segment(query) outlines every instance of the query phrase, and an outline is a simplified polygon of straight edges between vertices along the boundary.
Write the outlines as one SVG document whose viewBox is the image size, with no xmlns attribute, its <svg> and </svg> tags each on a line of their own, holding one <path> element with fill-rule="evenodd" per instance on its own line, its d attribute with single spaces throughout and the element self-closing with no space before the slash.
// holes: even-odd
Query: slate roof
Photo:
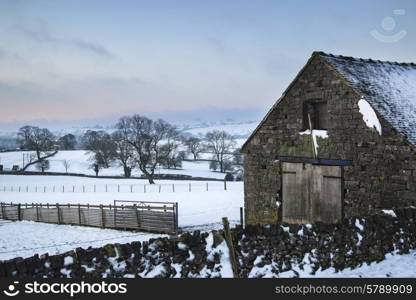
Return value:
<svg viewBox="0 0 416 300">
<path fill-rule="evenodd" d="M 406 136 L 410 143 L 416 146 L 416 64 L 412 63 L 400 63 L 348 57 L 344 56 L 338 56 L 321 52 L 315 52 L 314 55 L 319 55 L 347 80 L 350 85 L 355 88 L 374 109 L 400 133 Z"/>
</svg>

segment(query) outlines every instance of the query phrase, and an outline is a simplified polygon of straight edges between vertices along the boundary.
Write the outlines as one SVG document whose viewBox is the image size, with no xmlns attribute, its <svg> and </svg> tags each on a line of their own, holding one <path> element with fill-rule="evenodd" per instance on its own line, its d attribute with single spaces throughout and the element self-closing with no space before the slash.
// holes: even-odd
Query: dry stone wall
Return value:
<svg viewBox="0 0 416 300">
<path fill-rule="evenodd" d="M 290 225 L 284 224 L 260 226 L 251 224 L 245 228 L 237 227 L 231 230 L 238 268 L 239 278 L 283 276 L 297 277 L 302 269 L 313 275 L 318 270 L 331 268 L 335 271 L 347 268 L 356 268 L 363 264 L 382 261 L 387 253 L 405 254 L 416 247 L 416 209 L 410 208 L 389 212 L 393 215 L 379 213 L 363 218 L 355 217 L 347 218 L 341 224 L 331 225 L 319 223 L 312 225 Z M 222 231 L 202 232 L 196 231 L 192 233 L 184 233 L 178 237 L 152 239 L 146 242 L 135 242 L 124 244 L 109 244 L 101 248 L 76 249 L 59 255 L 37 255 L 27 258 L 18 258 L 0 262 L 0 277 L 18 277 L 83 278 L 87 279 L 145 277 L 179 278 L 199 277 L 208 278 L 233 276 L 229 260 L 229 254 Z"/>
</svg>

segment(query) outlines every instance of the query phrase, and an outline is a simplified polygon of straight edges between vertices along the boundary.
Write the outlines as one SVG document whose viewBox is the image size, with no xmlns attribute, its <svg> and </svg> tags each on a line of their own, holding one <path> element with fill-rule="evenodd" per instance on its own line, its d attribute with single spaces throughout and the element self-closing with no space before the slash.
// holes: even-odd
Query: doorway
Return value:
<svg viewBox="0 0 416 300">
<path fill-rule="evenodd" d="M 282 196 L 283 200 L 282 215 L 283 222 L 297 224 L 303 224 L 319 222 L 330 223 L 335 223 L 341 221 L 342 217 L 343 199 L 343 171 L 342 166 L 311 164 L 313 163 L 304 163 L 282 162 Z"/>
</svg>

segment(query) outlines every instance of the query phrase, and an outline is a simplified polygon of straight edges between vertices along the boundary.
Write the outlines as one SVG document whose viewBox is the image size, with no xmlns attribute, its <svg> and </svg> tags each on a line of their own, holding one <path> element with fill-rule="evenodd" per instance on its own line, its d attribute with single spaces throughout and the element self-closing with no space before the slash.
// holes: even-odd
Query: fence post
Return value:
<svg viewBox="0 0 416 300">
<path fill-rule="evenodd" d="M 85 185 L 83 185 L 83 193 L 85 193 Z"/>
<path fill-rule="evenodd" d="M 108 191 L 108 187 L 106 183 L 105 188 L 106 193 Z"/>
<path fill-rule="evenodd" d="M 60 204 L 56 203 L 57 211 L 58 220 L 58 224 L 61 224 L 61 220 L 60 211 L 59 205 Z"/>
<path fill-rule="evenodd" d="M 44 186 L 44 193 L 46 193 L 46 186 Z"/>
<path fill-rule="evenodd" d="M 208 191 L 208 181 L 206 184 L 206 191 Z"/>
<path fill-rule="evenodd" d="M 227 188 L 227 184 L 225 179 L 224 181 L 224 189 L 226 192 Z"/>
<path fill-rule="evenodd" d="M 117 207 L 115 203 L 114 204 L 114 214 L 113 212 L 114 220 L 114 228 L 117 228 L 116 221 L 116 215 Z"/>
<path fill-rule="evenodd" d="M 94 194 L 96 191 L 96 184 L 94 184 Z"/>
<path fill-rule="evenodd" d="M 136 213 L 137 224 L 137 228 L 140 229 L 140 218 L 138 209 L 136 204 L 133 205 Z"/>
<path fill-rule="evenodd" d="M 3 202 L 0 203 L 1 209 L 1 218 L 4 219 L 5 219 L 4 212 L 4 207 Z"/>
<path fill-rule="evenodd" d="M 75 191 L 75 186 L 73 184 L 73 194 Z"/>
<path fill-rule="evenodd" d="M 78 213 L 79 225 L 81 225 L 81 207 L 79 203 L 78 205 Z"/>
<path fill-rule="evenodd" d="M 131 193 L 133 192 L 133 187 L 132 183 L 130 187 Z"/>
<path fill-rule="evenodd" d="M 104 205 L 100 204 L 101 215 L 102 223 L 102 228 L 105 228 L 105 220 L 103 206 Z"/>
<path fill-rule="evenodd" d="M 65 191 L 65 186 L 63 184 L 62 189 L 63 194 Z"/>
<path fill-rule="evenodd" d="M 173 183 L 172 186 L 173 192 L 175 192 L 175 185 Z"/>
<path fill-rule="evenodd" d="M 228 218 L 227 217 L 223 217 L 222 220 L 224 229 L 224 233 L 226 241 L 229 251 L 230 257 L 230 261 L 231 263 L 234 276 L 234 278 L 239 278 L 237 263 L 235 255 L 234 247 L 233 245 L 232 238 L 229 226 Z"/>
<path fill-rule="evenodd" d="M 36 221 L 39 222 L 39 208 L 37 203 L 36 206 Z"/>
<path fill-rule="evenodd" d="M 18 206 L 18 220 L 21 221 L 22 220 L 21 213 L 21 204 L 20 203 L 16 206 Z"/>
<path fill-rule="evenodd" d="M 174 223 L 174 225 L 175 229 L 174 227 L 176 234 L 178 231 L 178 203 L 176 202 L 174 206 L 175 210 Z"/>
<path fill-rule="evenodd" d="M 189 192 L 191 192 L 191 183 L 189 183 Z"/>
<path fill-rule="evenodd" d="M 124 205 L 121 205 L 122 209 L 123 211 L 124 209 Z M 126 230 L 126 227 L 124 227 L 124 230 Z"/>
<path fill-rule="evenodd" d="M 118 183 L 118 194 L 120 191 L 120 185 Z"/>
<path fill-rule="evenodd" d="M 243 228 L 244 228 L 244 224 L 243 211 L 243 207 L 240 207 L 240 223 L 242 227 Z"/>
<path fill-rule="evenodd" d="M 144 193 L 146 193 L 146 184 L 144 184 Z"/>
<path fill-rule="evenodd" d="M 161 191 L 161 184 L 159 184 L 159 194 Z"/>
</svg>

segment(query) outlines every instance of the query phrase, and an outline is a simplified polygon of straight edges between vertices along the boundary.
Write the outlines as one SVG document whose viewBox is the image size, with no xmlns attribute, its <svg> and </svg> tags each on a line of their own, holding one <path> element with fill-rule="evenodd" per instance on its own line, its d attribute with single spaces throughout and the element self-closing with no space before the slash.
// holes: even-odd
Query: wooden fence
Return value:
<svg viewBox="0 0 416 300">
<path fill-rule="evenodd" d="M 23 220 L 50 223 L 59 224 L 66 224 L 88 226 L 105 228 L 120 229 L 141 230 L 153 232 L 174 233 L 178 232 L 178 207 L 177 203 L 162 202 L 151 202 L 133 201 L 126 205 L 92 205 L 70 204 L 28 204 L 0 203 L 0 219 L 11 220 Z"/>
</svg>

